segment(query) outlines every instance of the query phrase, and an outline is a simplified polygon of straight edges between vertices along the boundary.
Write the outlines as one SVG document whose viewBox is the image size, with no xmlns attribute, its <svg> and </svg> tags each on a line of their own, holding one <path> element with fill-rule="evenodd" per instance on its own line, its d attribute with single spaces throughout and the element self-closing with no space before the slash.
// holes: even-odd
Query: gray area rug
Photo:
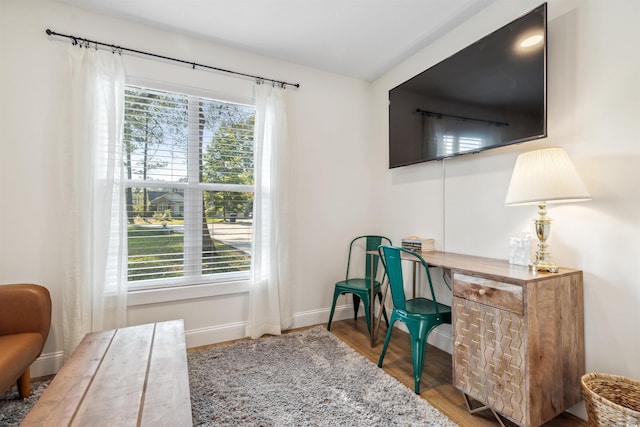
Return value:
<svg viewBox="0 0 640 427">
<path fill-rule="evenodd" d="M 188 357 L 193 419 L 194 426 L 389 426 L 456 427 L 451 421 L 406 387 L 320 326 L 304 331 L 217 347 L 207 350 L 189 352 Z M 20 400 L 15 386 L 0 397 L 0 427 L 17 427 L 48 385 L 47 381 L 32 384 L 32 394 L 28 399 Z"/>
<path fill-rule="evenodd" d="M 188 357 L 194 426 L 440 426 L 457 426 L 405 386 L 320 326 L 308 330 L 189 353 Z"/>
<path fill-rule="evenodd" d="M 2 395 L 0 395 L 0 427 L 11 427 L 18 426 L 42 394 L 51 380 L 42 382 L 34 382 L 31 386 L 31 394 L 29 398 L 22 400 L 19 397 L 17 387 L 13 386 Z"/>
</svg>

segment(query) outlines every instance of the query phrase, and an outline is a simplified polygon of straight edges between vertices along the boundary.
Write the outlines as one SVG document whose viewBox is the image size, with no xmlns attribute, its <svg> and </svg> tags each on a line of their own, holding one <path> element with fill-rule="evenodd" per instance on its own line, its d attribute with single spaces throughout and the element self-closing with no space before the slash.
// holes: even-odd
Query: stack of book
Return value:
<svg viewBox="0 0 640 427">
<path fill-rule="evenodd" d="M 409 250 L 416 252 L 420 252 L 435 251 L 435 244 L 434 239 L 425 239 L 415 236 L 411 236 L 402 239 L 402 247 Z"/>
</svg>

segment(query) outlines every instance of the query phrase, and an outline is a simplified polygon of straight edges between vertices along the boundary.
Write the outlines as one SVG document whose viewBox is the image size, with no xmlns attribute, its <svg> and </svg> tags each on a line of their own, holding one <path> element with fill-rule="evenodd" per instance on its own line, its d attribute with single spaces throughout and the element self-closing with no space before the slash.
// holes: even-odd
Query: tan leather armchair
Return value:
<svg viewBox="0 0 640 427">
<path fill-rule="evenodd" d="M 10 386 L 17 382 L 20 398 L 27 398 L 30 394 L 30 366 L 38 358 L 42 351 L 49 333 L 51 318 L 51 301 L 49 291 L 42 286 L 31 284 L 13 284 L 9 285 L 0 285 L 0 394 L 4 393 Z"/>
</svg>

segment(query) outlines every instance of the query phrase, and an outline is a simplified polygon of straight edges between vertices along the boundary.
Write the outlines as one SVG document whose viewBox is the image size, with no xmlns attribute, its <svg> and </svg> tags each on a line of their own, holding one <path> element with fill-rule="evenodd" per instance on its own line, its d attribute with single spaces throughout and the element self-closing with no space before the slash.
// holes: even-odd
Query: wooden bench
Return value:
<svg viewBox="0 0 640 427">
<path fill-rule="evenodd" d="M 190 394 L 183 320 L 176 320 L 87 334 L 71 356 L 65 363 L 24 421 L 20 426 L 154 426 L 192 426 Z"/>
</svg>

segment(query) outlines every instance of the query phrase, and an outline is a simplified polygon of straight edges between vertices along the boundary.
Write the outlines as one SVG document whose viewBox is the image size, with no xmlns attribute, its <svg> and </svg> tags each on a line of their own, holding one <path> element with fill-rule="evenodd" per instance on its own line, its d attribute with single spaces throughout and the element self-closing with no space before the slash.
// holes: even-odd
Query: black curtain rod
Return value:
<svg viewBox="0 0 640 427">
<path fill-rule="evenodd" d="M 423 115 L 439 118 L 445 117 L 449 117 L 461 120 L 474 121 L 482 122 L 492 124 L 499 126 L 507 126 L 510 124 L 503 122 L 492 121 L 480 119 L 461 116 L 445 114 L 443 113 L 439 113 L 418 109 L 415 111 Z"/>
<path fill-rule="evenodd" d="M 46 34 L 50 36 L 55 36 L 64 37 L 72 40 L 72 45 L 79 45 L 84 47 L 88 47 L 92 45 L 108 47 L 115 53 L 120 53 L 124 51 L 130 52 L 162 59 L 181 63 L 189 65 L 194 69 L 198 67 L 241 76 L 255 79 L 260 82 L 271 82 L 283 88 L 286 86 L 292 86 L 299 88 L 301 84 L 295 84 L 243 73 L 197 63 L 156 54 L 137 50 L 106 43 L 91 40 L 71 35 L 60 34 L 49 29 L 46 29 Z"/>
</svg>

